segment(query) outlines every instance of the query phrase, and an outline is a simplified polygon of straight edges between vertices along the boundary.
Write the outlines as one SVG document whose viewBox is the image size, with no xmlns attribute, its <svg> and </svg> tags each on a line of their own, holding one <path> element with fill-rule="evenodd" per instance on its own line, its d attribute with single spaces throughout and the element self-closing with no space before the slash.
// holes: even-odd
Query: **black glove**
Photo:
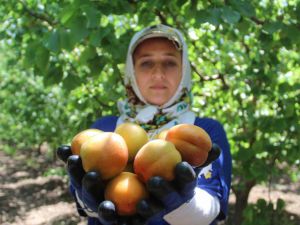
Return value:
<svg viewBox="0 0 300 225">
<path fill-rule="evenodd" d="M 212 146 L 211 151 L 209 151 L 207 159 L 204 164 L 203 164 L 200 166 L 196 168 L 195 169 L 198 174 L 199 174 L 200 170 L 210 164 L 214 161 L 219 157 L 221 153 L 221 149 L 220 148 L 217 144 L 213 143 Z"/>
<path fill-rule="evenodd" d="M 64 163 L 67 163 L 67 159 L 72 155 L 71 146 L 67 145 L 62 145 L 58 147 L 56 153 L 56 154 L 60 160 L 61 159 Z"/>
<path fill-rule="evenodd" d="M 139 215 L 129 216 L 119 216 L 117 213 L 116 208 L 113 202 L 109 201 L 110 200 L 106 200 L 102 202 L 101 202 L 98 209 L 98 214 L 101 219 L 100 221 L 105 225 L 145 225 L 145 223 L 146 219 Z"/>
<path fill-rule="evenodd" d="M 161 177 L 157 176 L 150 178 L 147 184 L 147 188 L 150 194 L 151 198 L 149 199 L 140 201 L 137 206 L 137 213 L 147 220 L 146 223 L 148 225 L 165 225 L 169 224 L 162 218 L 167 214 L 180 206 L 184 203 L 191 199 L 194 195 L 194 191 L 197 186 L 197 179 L 198 175 L 202 168 L 208 165 L 219 157 L 221 151 L 218 145 L 213 144 L 212 148 L 205 163 L 199 167 L 193 168 L 189 163 L 185 162 L 181 162 L 176 165 L 175 172 L 175 179 L 170 182 L 167 181 Z"/>
</svg>

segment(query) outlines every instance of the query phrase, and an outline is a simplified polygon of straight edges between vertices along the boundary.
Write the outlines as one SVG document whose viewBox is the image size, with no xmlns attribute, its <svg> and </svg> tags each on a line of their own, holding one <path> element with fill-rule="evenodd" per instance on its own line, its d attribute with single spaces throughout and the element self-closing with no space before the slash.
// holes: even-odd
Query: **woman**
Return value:
<svg viewBox="0 0 300 225">
<path fill-rule="evenodd" d="M 202 169 L 193 188 L 193 195 L 187 202 L 186 199 L 178 204 L 178 198 L 174 208 L 163 204 L 165 208 L 142 223 L 147 224 L 168 224 L 177 225 L 213 224 L 226 217 L 231 178 L 231 157 L 228 142 L 222 125 L 213 119 L 197 117 L 191 110 L 191 76 L 190 65 L 188 59 L 187 48 L 182 35 L 178 30 L 164 25 L 158 25 L 146 28 L 134 35 L 129 46 L 126 63 L 125 82 L 127 93 L 127 99 L 118 103 L 118 108 L 120 112 L 120 116 L 108 116 L 101 118 L 94 123 L 91 127 L 106 131 L 114 131 L 115 127 L 120 124 L 126 122 L 133 122 L 142 126 L 148 132 L 150 139 L 161 131 L 180 123 L 194 124 L 204 129 L 210 136 L 213 142 L 220 146 L 222 152 L 219 158 Z M 88 209 L 87 204 L 83 201 L 78 189 L 71 184 L 71 190 L 76 198 L 79 208 L 89 215 L 89 224 L 111 224 L 109 221 Z"/>
</svg>

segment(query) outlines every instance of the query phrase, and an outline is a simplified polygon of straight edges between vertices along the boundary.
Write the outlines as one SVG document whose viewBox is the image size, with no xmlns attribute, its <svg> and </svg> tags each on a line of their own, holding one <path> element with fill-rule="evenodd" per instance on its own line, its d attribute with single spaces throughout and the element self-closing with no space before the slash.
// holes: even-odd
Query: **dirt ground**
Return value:
<svg viewBox="0 0 300 225">
<path fill-rule="evenodd" d="M 65 177 L 55 175 L 45 176 L 45 173 L 52 168 L 64 168 L 63 163 L 58 160 L 54 161 L 40 154 L 36 154 L 33 158 L 36 160 L 31 160 L 31 156 L 24 154 L 20 156 L 13 158 L 0 151 L 0 174 L 1 178 L 0 185 L 0 225 L 7 225 L 83 225 L 87 222 L 78 216 L 73 202 L 68 190 L 68 182 Z M 286 209 L 291 216 L 295 217 L 295 221 L 300 224 L 300 184 L 277 184 L 268 195 L 268 189 L 263 186 L 256 186 L 251 192 L 249 201 L 255 203 L 257 199 L 262 198 L 268 200 L 275 201 L 279 198 L 284 199 L 287 204 Z M 234 203 L 234 197 L 231 193 L 230 200 L 231 208 Z"/>
</svg>

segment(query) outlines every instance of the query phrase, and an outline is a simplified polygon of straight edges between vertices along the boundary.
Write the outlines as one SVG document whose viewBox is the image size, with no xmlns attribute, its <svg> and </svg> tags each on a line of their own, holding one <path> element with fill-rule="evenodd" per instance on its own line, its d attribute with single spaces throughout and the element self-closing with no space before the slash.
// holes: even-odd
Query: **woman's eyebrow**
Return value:
<svg viewBox="0 0 300 225">
<path fill-rule="evenodd" d="M 157 57 L 150 53 L 143 53 L 145 54 L 138 55 L 138 58 L 149 57 L 153 57 L 151 56 Z M 176 53 L 171 53 L 173 52 L 167 53 L 169 52 L 165 53 L 164 52 L 163 56 L 167 56 L 176 57 L 177 56 Z"/>
</svg>

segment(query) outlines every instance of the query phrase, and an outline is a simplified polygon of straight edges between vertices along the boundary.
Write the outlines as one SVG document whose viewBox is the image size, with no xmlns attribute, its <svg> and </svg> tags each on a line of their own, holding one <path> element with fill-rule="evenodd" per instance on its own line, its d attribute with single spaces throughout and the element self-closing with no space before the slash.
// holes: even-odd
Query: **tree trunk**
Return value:
<svg viewBox="0 0 300 225">
<path fill-rule="evenodd" d="M 241 225 L 243 221 L 243 213 L 246 207 L 247 207 L 249 194 L 252 188 L 255 184 L 256 182 L 253 180 L 249 181 L 245 181 L 245 185 L 244 187 L 239 189 L 238 187 L 232 188 L 236 198 L 235 209 L 233 217 L 233 225 Z"/>
</svg>

